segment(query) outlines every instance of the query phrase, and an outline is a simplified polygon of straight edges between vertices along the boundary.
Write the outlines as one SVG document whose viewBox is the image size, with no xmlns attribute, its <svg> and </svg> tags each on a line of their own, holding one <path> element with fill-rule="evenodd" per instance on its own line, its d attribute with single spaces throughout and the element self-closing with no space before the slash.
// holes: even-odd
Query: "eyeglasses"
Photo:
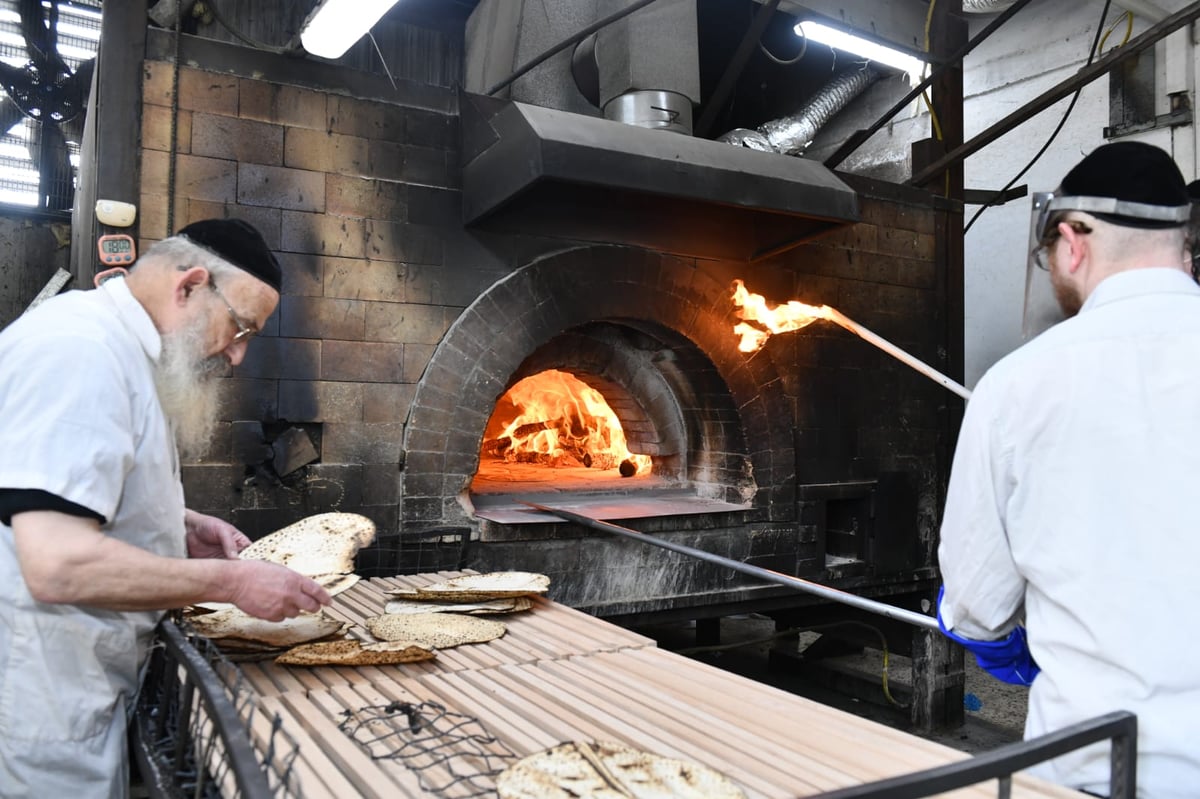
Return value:
<svg viewBox="0 0 1200 799">
<path fill-rule="evenodd" d="M 225 306 L 238 331 L 233 338 L 231 343 L 237 343 L 245 340 L 259 332 L 258 329 L 243 322 L 223 294 L 218 288 L 214 281 L 210 279 L 209 284 L 214 293 L 218 296 Z"/>
<path fill-rule="evenodd" d="M 1049 270 L 1049 250 L 1062 235 L 1057 225 L 1065 223 L 1076 233 L 1081 235 L 1088 234 L 1094 231 L 1085 223 L 1078 220 L 1060 220 L 1047 227 L 1047 231 L 1037 247 L 1036 246 L 1031 254 L 1039 268 L 1043 270 Z"/>
</svg>

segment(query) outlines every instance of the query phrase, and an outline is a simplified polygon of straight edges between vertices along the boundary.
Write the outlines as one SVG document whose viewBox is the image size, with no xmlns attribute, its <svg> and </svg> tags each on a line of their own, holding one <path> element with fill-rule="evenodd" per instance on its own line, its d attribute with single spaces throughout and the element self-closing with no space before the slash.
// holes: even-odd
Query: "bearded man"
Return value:
<svg viewBox="0 0 1200 799">
<path fill-rule="evenodd" d="M 93 291 L 72 291 L 41 304 L 0 332 L 0 731 L 0 793 L 5 797 L 121 798 L 127 795 L 126 719 L 156 625 L 165 610 L 205 601 L 229 602 L 258 617 L 277 621 L 330 603 L 329 594 L 316 582 L 277 564 L 236 559 L 249 540 L 227 522 L 185 509 L 178 453 L 199 454 L 207 444 L 217 418 L 217 374 L 243 360 L 250 338 L 260 330 L 278 303 L 282 276 L 277 262 L 254 227 L 234 219 L 199 221 L 149 248 L 125 277 L 112 278 Z"/>
<path fill-rule="evenodd" d="M 1123 710 L 1137 714 L 1137 796 L 1194 798 L 1200 785 L 1200 751 L 1195 736 L 1200 717 L 1200 618 L 1187 610 L 1197 599 L 1195 565 L 1200 556 L 1194 489 L 1200 459 L 1200 288 L 1192 278 L 1188 233 L 1191 205 L 1182 174 L 1167 152 L 1142 142 L 1120 142 L 1100 146 L 1067 173 L 1056 192 L 1035 195 L 1034 259 L 1031 278 L 1046 275 L 1065 319 L 994 365 L 976 386 L 966 409 L 951 473 L 938 553 L 945 586 L 939 614 L 944 630 L 974 653 L 982 666 L 1007 681 L 1031 685 L 1025 738 L 1038 737 L 1114 711 Z M 1108 742 L 1070 752 L 1030 771 L 1067 786 L 1104 796 L 1112 791 Z"/>
</svg>

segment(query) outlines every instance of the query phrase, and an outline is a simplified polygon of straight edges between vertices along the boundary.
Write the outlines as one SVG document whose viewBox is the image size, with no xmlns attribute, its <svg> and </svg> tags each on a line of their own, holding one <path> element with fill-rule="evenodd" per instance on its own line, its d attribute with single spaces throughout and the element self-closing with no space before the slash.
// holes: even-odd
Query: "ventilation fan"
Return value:
<svg viewBox="0 0 1200 799">
<path fill-rule="evenodd" d="M 39 206 L 45 210 L 70 210 L 73 201 L 74 183 L 67 142 L 81 142 L 87 100 L 95 63 L 95 58 L 84 61 L 73 71 L 57 50 L 59 0 L 17 0 L 20 28 L 29 60 L 21 68 L 0 61 L 0 84 L 6 95 L 0 102 L 0 134 L 6 134 L 25 117 L 35 120 L 30 148 L 31 155 L 39 170 Z"/>
</svg>

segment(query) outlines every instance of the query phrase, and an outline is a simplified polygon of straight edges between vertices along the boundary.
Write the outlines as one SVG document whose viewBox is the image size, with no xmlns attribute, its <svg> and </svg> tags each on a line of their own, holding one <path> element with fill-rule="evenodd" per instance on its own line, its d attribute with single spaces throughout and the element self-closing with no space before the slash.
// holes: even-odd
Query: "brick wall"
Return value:
<svg viewBox="0 0 1200 799">
<path fill-rule="evenodd" d="M 369 102 L 331 93 L 185 67 L 179 73 L 173 230 L 201 218 L 242 218 L 258 227 L 285 267 L 281 304 L 238 368 L 226 378 L 223 433 L 203 462 L 185 465 L 185 484 L 191 506 L 230 518 L 255 537 L 305 514 L 337 508 L 368 513 L 385 529 L 395 528 L 402 430 L 415 385 L 436 343 L 462 308 L 473 282 L 490 281 L 503 259 L 463 238 L 458 228 L 457 123 L 452 92 L 422 87 L 414 104 Z M 146 61 L 143 92 L 140 247 L 167 235 L 173 66 L 167 62 Z M 303 430 L 320 461 L 280 477 L 279 440 L 287 430 Z M 471 256 L 472 264 L 450 281 L 444 272 L 447 254 Z"/>
<path fill-rule="evenodd" d="M 924 193 L 857 179 L 863 222 L 754 265 L 674 256 L 620 245 L 594 245 L 465 231 L 460 222 L 456 96 L 427 86 L 387 103 L 185 67 L 180 76 L 173 228 L 204 217 L 240 217 L 257 225 L 285 266 L 281 306 L 226 382 L 223 432 L 205 461 L 184 466 L 189 505 L 229 518 L 255 537 L 311 513 L 341 508 L 375 518 L 384 537 L 436 524 L 475 524 L 462 499 L 478 463 L 483 430 L 498 395 L 533 365 L 595 361 L 615 331 L 651 339 L 671 358 L 660 374 L 636 370 L 637 353 L 591 374 L 596 384 L 621 384 L 624 399 L 641 399 L 646 442 L 684 442 L 680 471 L 709 496 L 750 503 L 741 518 L 682 521 L 655 531 L 778 568 L 836 578 L 871 578 L 870 572 L 829 568 L 826 546 L 878 553 L 891 571 L 927 568 L 949 459 L 949 423 L 959 401 L 951 393 L 841 328 L 825 322 L 770 339 L 759 353 L 737 352 L 730 285 L 736 277 L 771 300 L 826 304 L 946 372 L 946 276 L 939 271 L 935 211 Z M 167 235 L 171 65 L 146 63 L 142 133 L 142 244 Z M 557 598 L 582 604 L 635 602 L 619 593 L 628 546 L 589 536 L 542 570 L 562 579 L 582 561 L 611 564 Z M 520 535 L 500 535 L 475 552 L 479 568 L 531 568 L 529 542 Z M 683 594 L 742 589 L 718 570 L 689 566 L 664 571 Z M 554 525 L 542 525 L 546 553 L 566 547 Z M 674 388 L 677 408 L 655 407 L 665 387 Z M 282 475 L 279 468 L 308 452 L 313 459 Z"/>
</svg>

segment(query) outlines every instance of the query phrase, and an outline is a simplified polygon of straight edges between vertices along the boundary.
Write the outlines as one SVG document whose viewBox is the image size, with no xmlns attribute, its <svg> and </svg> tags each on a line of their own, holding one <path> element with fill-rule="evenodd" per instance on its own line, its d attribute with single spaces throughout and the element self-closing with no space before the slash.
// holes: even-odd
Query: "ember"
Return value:
<svg viewBox="0 0 1200 799">
<path fill-rule="evenodd" d="M 557 370 L 548 370 L 519 381 L 500 400 L 486 430 L 481 454 L 514 463 L 533 463 L 553 467 L 586 467 L 598 470 L 619 470 L 620 476 L 631 476 L 650 471 L 651 456 L 630 454 L 620 422 L 600 392 L 568 373 Z"/>
</svg>

